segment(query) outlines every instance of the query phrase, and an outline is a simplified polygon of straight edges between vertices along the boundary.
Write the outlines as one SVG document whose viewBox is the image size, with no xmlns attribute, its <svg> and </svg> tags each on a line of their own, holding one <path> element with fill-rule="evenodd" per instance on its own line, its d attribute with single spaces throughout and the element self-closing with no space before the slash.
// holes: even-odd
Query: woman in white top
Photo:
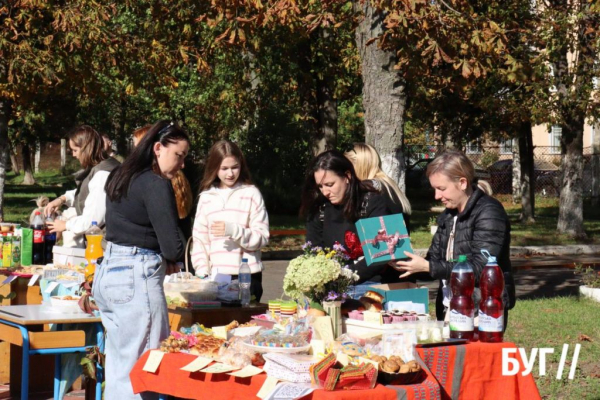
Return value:
<svg viewBox="0 0 600 400">
<path fill-rule="evenodd" d="M 78 185 L 76 189 L 71 190 L 49 203 L 45 209 L 45 215 L 50 216 L 64 205 L 75 208 L 77 215 L 67 221 L 57 220 L 46 223 L 52 232 L 63 232 L 68 231 L 72 232 L 75 241 L 80 248 L 84 246 L 84 232 L 91 227 L 93 220 L 97 222 L 98 226 L 103 227 L 105 222 L 106 202 L 105 184 L 110 173 L 120 162 L 108 156 L 104 150 L 104 142 L 102 137 L 98 132 L 88 125 L 82 125 L 70 132 L 68 137 L 73 156 L 80 162 L 83 170 L 77 177 Z"/>
</svg>

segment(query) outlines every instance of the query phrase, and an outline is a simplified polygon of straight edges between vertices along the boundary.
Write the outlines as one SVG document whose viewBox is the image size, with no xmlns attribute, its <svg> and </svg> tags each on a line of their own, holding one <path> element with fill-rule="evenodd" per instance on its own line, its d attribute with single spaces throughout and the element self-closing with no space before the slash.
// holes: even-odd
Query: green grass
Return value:
<svg viewBox="0 0 600 400">
<path fill-rule="evenodd" d="M 588 299 L 573 297 L 557 297 L 553 298 L 517 301 L 515 308 L 510 311 L 508 326 L 504 339 L 526 349 L 529 357 L 531 348 L 551 347 L 555 352 L 547 357 L 546 376 L 539 376 L 539 357 L 535 365 L 533 372 L 540 393 L 544 399 L 600 399 L 600 323 L 600 304 Z M 569 344 L 569 351 L 562 379 L 555 379 L 561 355 L 563 344 Z M 574 347 L 578 342 L 581 346 L 574 380 L 567 379 L 570 370 Z M 589 337 L 588 342 L 582 335 Z"/>
<path fill-rule="evenodd" d="M 51 200 L 62 194 L 67 190 L 73 188 L 75 184 L 72 175 L 62 176 L 58 170 L 47 170 L 34 175 L 36 185 L 22 185 L 24 174 L 16 175 L 12 172 L 7 173 L 7 180 L 5 188 L 5 210 L 4 217 L 5 221 L 16 222 L 23 222 L 27 220 L 31 212 L 36 206 L 34 200 L 40 196 L 47 196 Z"/>
</svg>

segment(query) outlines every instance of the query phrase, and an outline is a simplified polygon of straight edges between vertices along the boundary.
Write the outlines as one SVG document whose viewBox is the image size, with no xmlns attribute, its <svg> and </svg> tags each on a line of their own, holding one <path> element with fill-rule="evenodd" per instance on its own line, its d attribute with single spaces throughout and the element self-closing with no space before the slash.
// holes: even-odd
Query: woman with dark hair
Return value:
<svg viewBox="0 0 600 400">
<path fill-rule="evenodd" d="M 251 293 L 259 302 L 263 292 L 262 283 L 263 265 L 261 261 L 261 248 L 268 244 L 269 236 L 269 223 L 267 211 L 260 191 L 252 182 L 249 170 L 242 152 L 235 143 L 226 140 L 222 140 L 215 143 L 210 149 L 201 186 L 201 191 L 194 223 L 193 239 L 192 262 L 198 277 L 212 274 L 211 265 L 220 273 L 237 277 L 242 259 L 246 258 L 251 272 Z"/>
<path fill-rule="evenodd" d="M 134 395 L 128 374 L 137 360 L 146 350 L 159 347 L 161 341 L 168 336 L 169 330 L 167 306 L 163 286 L 165 275 L 176 271 L 174 261 L 183 259 L 185 244 L 178 226 L 178 217 L 174 194 L 170 181 L 183 167 L 190 145 L 188 135 L 176 125 L 167 121 L 160 121 L 152 126 L 128 158 L 109 175 L 106 187 L 107 198 L 106 239 L 108 243 L 104 255 L 104 259 L 96 271 L 92 293 L 101 313 L 102 322 L 107 332 L 106 351 L 106 399 L 154 398 L 152 394 Z"/>
<path fill-rule="evenodd" d="M 75 208 L 77 215 L 67 221 L 57 220 L 48 223 L 51 232 L 62 232 L 67 231 L 72 232 L 74 240 L 79 247 L 84 247 L 84 233 L 92 226 L 92 222 L 96 221 L 100 227 L 104 227 L 106 209 L 105 204 L 106 194 L 104 188 L 110 172 L 119 165 L 118 161 L 106 154 L 102 136 L 89 125 L 81 125 L 72 130 L 68 135 L 69 143 L 73 155 L 80 163 L 84 170 L 77 177 L 78 185 L 76 189 L 67 192 L 48 204 L 45 209 L 45 215 L 50 216 L 64 205 Z"/>
<path fill-rule="evenodd" d="M 337 242 L 343 245 L 355 259 L 359 258 L 355 251 L 361 252 L 355 224 L 358 219 L 383 216 L 389 214 L 384 199 L 375 188 L 368 183 L 360 181 L 357 177 L 352 163 L 339 151 L 333 150 L 319 154 L 310 164 L 302 194 L 301 215 L 307 217 L 307 231 L 306 238 L 313 246 L 332 247 Z M 350 266 L 360 277 L 359 283 L 364 282 L 382 273 L 386 266 L 367 267 L 364 258 Z"/>
</svg>

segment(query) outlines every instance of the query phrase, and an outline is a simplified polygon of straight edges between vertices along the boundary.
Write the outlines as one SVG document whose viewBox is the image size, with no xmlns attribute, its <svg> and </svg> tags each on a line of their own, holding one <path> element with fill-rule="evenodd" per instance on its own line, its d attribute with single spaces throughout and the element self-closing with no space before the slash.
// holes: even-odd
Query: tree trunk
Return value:
<svg viewBox="0 0 600 400">
<path fill-rule="evenodd" d="M 34 161 L 35 159 L 34 168 L 35 174 L 39 174 L 39 167 L 41 156 L 41 145 L 40 141 L 36 141 L 35 144 L 35 154 Z"/>
<path fill-rule="evenodd" d="M 6 177 L 6 168 L 8 161 L 9 144 L 8 135 L 8 123 L 10 111 L 10 103 L 8 99 L 0 98 L 0 221 L 4 221 L 4 193 Z"/>
<path fill-rule="evenodd" d="M 531 223 L 535 222 L 535 185 L 534 162 L 534 153 L 531 126 L 531 122 L 525 122 L 521 124 L 518 135 L 518 146 L 520 162 L 520 180 L 521 207 L 522 209 L 520 219 L 522 222 Z"/>
<path fill-rule="evenodd" d="M 61 153 L 60 151 L 61 157 L 61 174 L 64 175 L 66 174 L 66 139 L 61 139 Z"/>
<path fill-rule="evenodd" d="M 592 187 L 592 206 L 596 207 L 600 206 L 600 122 L 595 127 L 594 131 L 592 149 L 591 165 Z"/>
<path fill-rule="evenodd" d="M 318 117 L 317 124 L 317 136 L 314 145 L 313 154 L 319 154 L 324 151 L 332 149 L 336 147 L 337 137 L 337 121 L 338 117 L 337 102 L 335 98 L 335 78 L 328 73 L 330 63 L 326 55 L 318 55 L 316 61 L 317 66 L 313 69 L 319 73 L 315 74 L 316 88 L 317 112 Z M 318 32 L 321 40 L 326 49 L 333 38 L 328 29 L 320 28 Z"/>
<path fill-rule="evenodd" d="M 521 166 L 519 148 L 519 140 L 513 140 L 512 147 L 511 151 L 512 151 L 513 162 L 512 167 L 512 194 L 513 204 L 518 204 L 521 199 Z"/>
<path fill-rule="evenodd" d="M 405 186 L 405 159 L 402 151 L 404 115 L 407 101 L 406 86 L 400 74 L 394 69 L 396 58 L 394 53 L 381 50 L 376 40 L 368 45 L 368 41 L 378 37 L 382 34 L 385 15 L 373 8 L 370 1 L 361 2 L 355 1 L 355 8 L 363 12 L 363 18 L 356 30 L 356 40 L 361 59 L 361 66 L 363 85 L 363 100 L 366 142 L 376 148 L 381 158 L 383 170 L 404 190 Z"/>
<path fill-rule="evenodd" d="M 16 149 L 12 148 L 12 145 L 10 149 L 9 147 L 10 160 L 13 172 L 16 174 L 14 175 L 20 175 L 20 167 L 17 158 Z"/>
<path fill-rule="evenodd" d="M 562 159 L 561 166 L 562 184 L 560 192 L 559 217 L 557 227 L 559 233 L 567 234 L 577 238 L 586 238 L 583 226 L 583 188 L 582 184 L 583 174 L 583 132 L 585 119 L 583 115 L 574 115 L 573 118 L 567 119 L 562 127 L 561 147 Z"/>
<path fill-rule="evenodd" d="M 324 151 L 332 149 L 336 147 L 337 135 L 337 121 L 338 117 L 337 106 L 337 102 L 334 96 L 334 80 L 330 77 L 325 77 L 325 79 L 317 79 L 317 104 L 318 116 L 317 137 L 314 144 L 315 148 L 313 151 L 314 154 L 319 154 Z"/>
<path fill-rule="evenodd" d="M 23 185 L 31 185 L 35 184 L 35 180 L 33 175 L 31 157 L 31 150 L 28 144 L 22 144 L 22 155 L 24 175 Z"/>
</svg>

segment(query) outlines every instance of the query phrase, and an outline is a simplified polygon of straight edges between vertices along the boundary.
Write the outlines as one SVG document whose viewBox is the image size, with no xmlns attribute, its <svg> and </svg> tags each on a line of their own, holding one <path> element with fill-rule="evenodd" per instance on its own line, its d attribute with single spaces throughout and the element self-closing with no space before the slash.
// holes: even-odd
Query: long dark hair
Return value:
<svg viewBox="0 0 600 400">
<path fill-rule="evenodd" d="M 309 165 L 306 174 L 306 178 L 302 193 L 302 202 L 300 212 L 300 216 L 313 216 L 318 212 L 320 207 L 328 201 L 319 189 L 314 177 L 315 173 L 320 170 L 329 171 L 342 178 L 349 177 L 349 182 L 342 202 L 344 215 L 347 220 L 353 221 L 358 219 L 364 192 L 375 191 L 372 185 L 365 182 L 361 182 L 356 175 L 353 165 L 342 153 L 336 150 L 331 150 L 322 153 L 314 158 Z"/>
<path fill-rule="evenodd" d="M 233 157 L 237 159 L 240 167 L 240 174 L 236 182 L 240 182 L 244 184 L 252 184 L 251 175 L 243 154 L 238 146 L 233 142 L 226 140 L 220 140 L 213 145 L 209 151 L 200 190 L 201 192 L 210 189 L 211 186 L 219 182 L 218 173 L 220 167 L 223 160 L 228 157 Z"/>
<path fill-rule="evenodd" d="M 119 167 L 115 168 L 108 177 L 106 187 L 106 193 L 109 199 L 114 202 L 119 201 L 122 197 L 126 197 L 132 178 L 137 174 L 149 168 L 153 169 L 155 173 L 160 174 L 157 163 L 154 148 L 155 143 L 159 142 L 164 146 L 184 140 L 190 143 L 188 135 L 179 127 L 170 121 L 162 120 L 153 125 L 132 152 Z"/>
</svg>

